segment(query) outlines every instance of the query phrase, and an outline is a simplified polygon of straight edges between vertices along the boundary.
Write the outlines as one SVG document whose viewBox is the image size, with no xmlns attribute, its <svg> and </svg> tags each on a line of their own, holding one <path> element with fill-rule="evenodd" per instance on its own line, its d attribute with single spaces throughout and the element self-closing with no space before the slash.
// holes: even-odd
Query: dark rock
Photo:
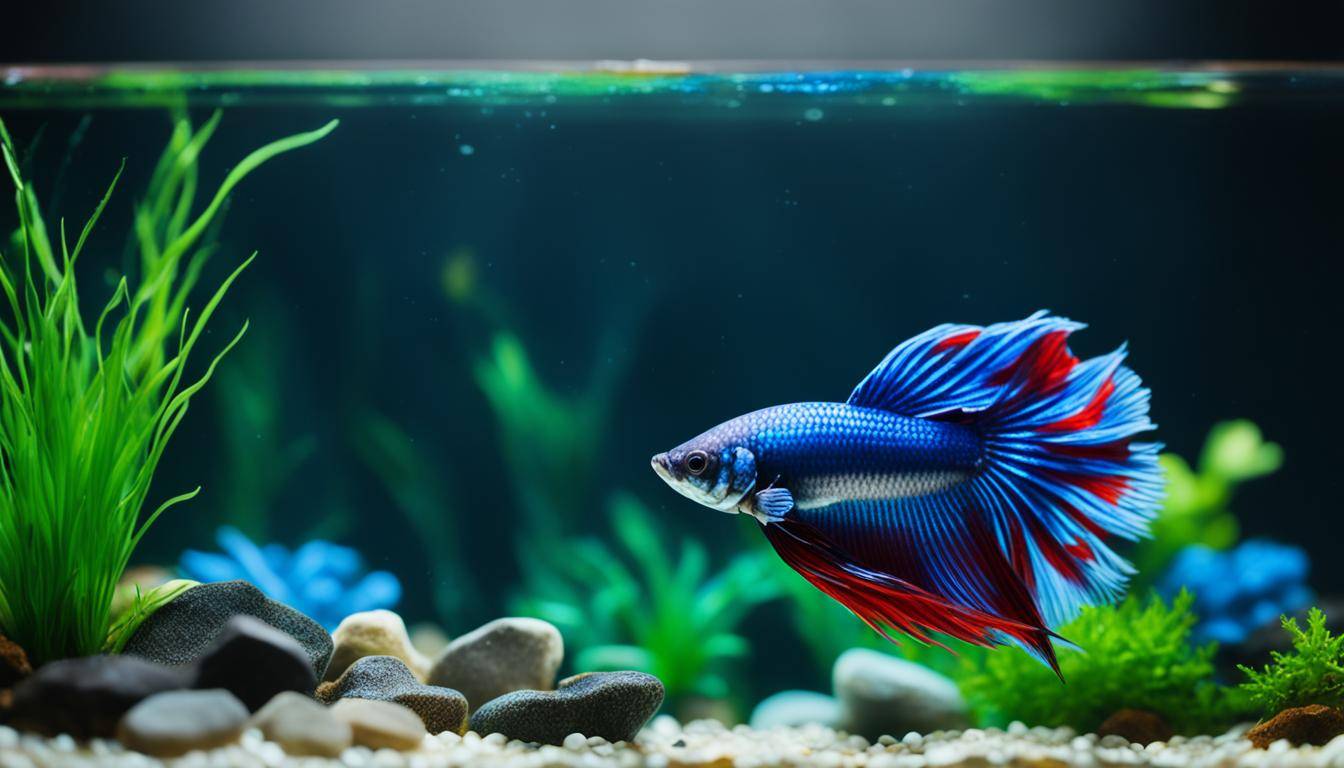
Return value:
<svg viewBox="0 0 1344 768">
<path fill-rule="evenodd" d="M 4 635 L 0 633 L 0 689 L 10 688 L 21 680 L 29 676 L 33 670 L 25 651 L 18 645 Z"/>
<path fill-rule="evenodd" d="M 15 726 L 51 735 L 67 733 L 77 738 L 112 737 L 119 719 L 133 706 L 155 694 L 189 687 L 192 678 L 191 671 L 165 666 L 140 658 L 124 656 L 93 656 L 56 661 L 45 665 L 15 687 L 11 719 Z"/>
<path fill-rule="evenodd" d="M 261 730 L 266 739 L 280 745 L 287 755 L 302 756 L 337 757 L 352 743 L 352 730 L 348 723 L 334 715 L 330 709 L 308 697 L 291 690 L 279 694 L 259 710 L 252 719 L 250 725 Z M 423 735 L 423 726 L 416 717 L 416 725 Z"/>
<path fill-rule="evenodd" d="M 196 663 L 219 637 L 230 619 L 239 614 L 253 617 L 290 636 L 303 647 L 317 679 L 322 679 L 333 649 L 331 637 L 319 624 L 296 610 L 269 598 L 248 582 L 237 580 L 199 585 L 188 589 L 152 614 L 132 635 L 124 647 L 124 653 L 139 656 L 167 665 L 187 665 Z"/>
<path fill-rule="evenodd" d="M 239 700 L 227 691 L 216 689 L 165 692 L 149 697 L 129 710 L 117 726 L 116 738 L 127 748 L 158 757 L 176 757 L 194 750 L 207 750 L 235 742 L 241 734 L 248 720 L 248 711 Z"/>
<path fill-rule="evenodd" d="M 357 660 L 334 682 L 321 685 L 316 693 L 320 701 L 330 704 L 343 699 L 357 699 L 392 702 L 404 705 L 419 715 L 428 731 L 433 734 L 449 731 L 461 733 L 466 723 L 467 701 L 461 693 L 453 689 L 422 684 L 401 660 L 390 656 L 367 656 Z"/>
<path fill-rule="evenodd" d="M 352 732 L 354 743 L 372 749 L 385 749 L 410 750 L 419 746 L 427 734 L 424 723 L 417 714 L 405 706 L 392 702 L 352 698 L 339 701 L 330 709 L 332 715 L 349 726 Z"/>
<path fill-rule="evenodd" d="M 481 734 L 500 733 L 511 739 L 557 745 L 562 744 L 566 736 L 572 733 L 601 737 L 609 741 L 633 741 L 636 734 L 661 706 L 664 696 L 663 684 L 655 677 L 640 672 L 623 671 L 580 674 L 561 681 L 556 691 L 516 691 L 490 701 L 476 710 L 469 721 L 471 729 Z"/>
<path fill-rule="evenodd" d="M 234 694 L 252 711 L 258 710 L 282 691 L 296 691 L 311 695 L 318 684 L 306 650 L 290 636 L 251 616 L 240 615 L 230 618 L 213 646 L 205 651 L 197 666 L 196 688 L 223 688 Z"/>
<path fill-rule="evenodd" d="M 1283 739 L 1295 745 L 1308 745 L 1323 746 L 1339 735 L 1344 733 L 1344 712 L 1332 707 L 1317 704 L 1303 707 L 1285 709 L 1272 718 L 1253 727 L 1245 734 L 1255 747 L 1264 749 L 1274 742 Z"/>
<path fill-rule="evenodd" d="M 1097 729 L 1097 736 L 1117 735 L 1131 742 L 1145 745 L 1155 742 L 1168 742 L 1174 734 L 1172 728 L 1157 714 L 1144 710 L 1125 708 L 1117 711 L 1108 717 Z"/>
</svg>

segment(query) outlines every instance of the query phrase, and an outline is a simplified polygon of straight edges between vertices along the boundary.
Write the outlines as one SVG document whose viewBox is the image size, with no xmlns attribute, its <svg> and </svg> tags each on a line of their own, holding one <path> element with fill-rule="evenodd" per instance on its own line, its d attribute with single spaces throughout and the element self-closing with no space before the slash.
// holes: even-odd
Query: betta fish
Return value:
<svg viewBox="0 0 1344 768">
<path fill-rule="evenodd" d="M 1134 568 L 1112 550 L 1107 541 L 1145 537 L 1163 491 L 1155 442 L 1135 442 L 1135 436 L 1155 428 L 1148 417 L 1150 392 L 1124 363 L 1126 348 L 1080 362 L 1070 351 L 1067 337 L 1084 325 L 1040 312 L 1024 320 L 987 326 L 941 325 L 896 346 L 843 402 L 805 402 L 770 407 L 734 418 L 651 460 L 655 472 L 680 494 L 713 509 L 752 515 L 779 556 L 803 577 L 893 643 L 893 630 L 929 644 L 938 634 L 982 646 L 1016 644 L 1059 673 L 1053 640 L 1064 640 L 1051 629 L 1073 618 L 1083 605 L 1113 601 L 1122 591 Z"/>
</svg>

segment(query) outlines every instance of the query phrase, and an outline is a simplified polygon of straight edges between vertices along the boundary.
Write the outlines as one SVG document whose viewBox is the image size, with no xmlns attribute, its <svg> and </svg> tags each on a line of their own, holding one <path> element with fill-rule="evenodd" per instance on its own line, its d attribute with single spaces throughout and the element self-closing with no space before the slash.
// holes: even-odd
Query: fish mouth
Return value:
<svg viewBox="0 0 1344 768">
<path fill-rule="evenodd" d="M 660 453 L 653 456 L 650 461 L 652 467 L 656 474 L 666 482 L 670 484 L 674 482 L 674 478 L 672 472 L 669 459 L 667 453 Z"/>
</svg>

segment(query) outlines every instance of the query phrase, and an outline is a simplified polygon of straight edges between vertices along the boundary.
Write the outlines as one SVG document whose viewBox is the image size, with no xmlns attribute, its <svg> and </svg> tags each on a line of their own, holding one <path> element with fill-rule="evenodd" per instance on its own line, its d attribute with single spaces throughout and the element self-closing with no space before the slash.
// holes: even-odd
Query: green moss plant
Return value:
<svg viewBox="0 0 1344 768">
<path fill-rule="evenodd" d="M 1197 618 L 1189 611 L 1194 598 L 1184 591 L 1168 605 L 1155 595 L 1145 602 L 1131 596 L 1117 606 L 1086 607 L 1076 619 L 1060 629 L 1060 634 L 1079 646 L 1080 650 L 1061 649 L 1058 660 L 1065 683 L 1061 683 L 1052 671 L 1018 649 L 1000 649 L 968 662 L 959 675 L 960 687 L 984 725 L 1003 725 L 1015 719 L 1031 725 L 1070 726 L 1082 732 L 1094 731 L 1107 716 L 1124 707 L 1157 712 L 1179 733 L 1207 733 L 1235 722 L 1238 708 L 1235 698 L 1214 682 L 1214 644 L 1193 648 L 1189 635 Z"/>
<path fill-rule="evenodd" d="M 1258 671 L 1245 666 L 1239 667 L 1248 679 L 1240 687 L 1262 717 L 1269 717 L 1286 708 L 1318 704 L 1335 707 L 1344 706 L 1344 636 L 1332 634 L 1327 627 L 1327 616 L 1317 607 L 1309 611 L 1306 630 L 1301 629 L 1295 618 L 1283 617 L 1282 624 L 1292 641 L 1293 651 L 1286 653 L 1276 651 L 1272 653 L 1272 662 Z"/>
<path fill-rule="evenodd" d="M 86 323 L 80 308 L 75 266 L 116 184 L 116 177 L 71 246 L 63 220 L 53 234 L 45 225 L 33 187 L 22 177 L 12 141 L 0 123 L 0 145 L 13 186 L 19 225 L 14 248 L 0 256 L 0 630 L 22 645 L 37 663 L 116 648 L 135 621 L 112 623 L 111 606 L 118 581 L 135 547 L 158 516 L 198 491 L 176 495 L 143 514 L 154 472 L 191 399 L 207 383 L 221 357 L 241 339 L 246 323 L 197 377 L 186 374 L 188 360 L 223 298 L 252 256 L 233 269 L 194 316 L 186 303 L 210 249 L 201 245 L 232 188 L 271 157 L 322 139 L 336 124 L 276 141 L 251 153 L 229 172 L 203 210 L 193 214 L 197 155 L 217 125 L 218 115 L 195 133 L 180 120 L 144 203 L 136 211 L 135 230 L 143 255 L 137 284 L 123 277 L 91 323 Z"/>
<path fill-rule="evenodd" d="M 778 596 L 777 582 L 768 577 L 768 563 L 761 552 L 741 552 L 719 571 L 711 574 L 708 552 L 698 540 L 684 538 L 677 553 L 670 552 L 646 507 L 632 496 L 620 495 L 611 502 L 611 521 L 615 537 L 625 552 L 615 552 L 599 539 L 585 538 L 555 548 L 545 567 L 550 574 L 532 594 L 516 603 L 517 612 L 550 620 L 563 631 L 577 670 L 637 669 L 660 677 L 666 688 L 670 706 L 675 709 L 696 699 L 727 699 L 735 691 L 730 682 L 734 669 L 751 651 L 747 642 L 735 629 L 753 608 Z"/>
</svg>

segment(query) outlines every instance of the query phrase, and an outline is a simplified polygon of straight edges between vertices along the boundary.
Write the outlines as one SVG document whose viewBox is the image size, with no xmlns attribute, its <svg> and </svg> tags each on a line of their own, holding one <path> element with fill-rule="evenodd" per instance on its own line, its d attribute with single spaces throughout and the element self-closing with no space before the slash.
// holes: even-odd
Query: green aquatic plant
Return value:
<svg viewBox="0 0 1344 768">
<path fill-rule="evenodd" d="M 274 515 L 277 498 L 292 475 L 314 452 L 315 441 L 312 435 L 289 436 L 285 434 L 285 413 L 282 390 L 285 368 L 291 349 L 286 329 L 288 324 L 274 299 L 254 303 L 254 320 L 269 332 L 251 339 L 234 352 L 230 364 L 219 371 L 213 397 L 223 450 L 220 463 L 219 494 L 217 522 L 233 525 L 254 540 L 268 540 L 272 533 L 269 522 Z"/>
<path fill-rule="evenodd" d="M 476 593 L 473 577 L 463 566 L 462 538 L 458 528 L 459 514 L 448 480 L 441 468 L 443 462 L 432 462 L 413 438 L 394 422 L 379 414 L 365 413 L 354 423 L 352 443 L 363 462 L 379 478 L 391 500 L 409 523 L 428 559 L 434 607 L 439 622 L 448 627 L 462 626 L 466 621 L 467 599 Z"/>
<path fill-rule="evenodd" d="M 1192 595 L 1183 592 L 1169 605 L 1154 595 L 1145 602 L 1131 596 L 1116 606 L 1087 606 L 1077 618 L 1059 629 L 1061 635 L 1079 646 L 1080 651 L 1063 650 L 1058 657 L 1064 684 L 1048 668 L 1018 649 L 1001 649 L 967 662 L 957 677 L 962 691 L 984 725 L 1002 725 L 1016 719 L 1031 725 L 1069 726 L 1083 732 L 1094 731 L 1107 716 L 1124 707 L 1155 712 L 1180 733 L 1206 732 L 1234 723 L 1240 710 L 1235 697 L 1215 682 L 1213 659 L 1217 644 L 1194 647 L 1189 640 L 1196 618 L 1191 611 Z"/>
<path fill-rule="evenodd" d="M 695 698 L 726 699 L 736 690 L 730 683 L 734 669 L 751 651 L 747 641 L 736 629 L 753 608 L 779 596 L 777 582 L 768 576 L 769 564 L 761 551 L 738 554 L 723 569 L 711 574 L 707 549 L 695 538 L 684 538 L 677 553 L 670 551 L 646 507 L 632 496 L 620 495 L 613 500 L 610 512 L 613 533 L 623 552 L 614 551 L 598 538 L 582 538 L 554 548 L 544 567 L 549 577 L 536 582 L 533 592 L 516 603 L 517 612 L 549 620 L 563 631 L 577 670 L 637 669 L 658 676 L 665 685 L 671 707 L 683 706 Z"/>
<path fill-rule="evenodd" d="M 1216 549 L 1225 549 L 1235 544 L 1239 535 L 1239 524 L 1229 508 L 1237 487 L 1247 481 L 1274 473 L 1282 465 L 1283 451 L 1278 445 L 1265 441 L 1258 427 L 1245 419 L 1216 423 L 1208 434 L 1199 459 L 1197 472 L 1179 456 L 1168 452 L 1159 458 L 1166 475 L 1166 497 L 1151 527 L 1152 536 L 1135 548 L 1134 559 L 1138 572 L 1134 587 L 1142 590 L 1159 578 L 1176 553 L 1190 545 L 1201 545 Z"/>
<path fill-rule="evenodd" d="M 1259 670 L 1244 666 L 1239 667 L 1248 679 L 1240 687 L 1262 717 L 1269 717 L 1286 708 L 1318 704 L 1335 707 L 1344 706 L 1344 635 L 1333 635 L 1327 627 L 1327 616 L 1318 608 L 1311 608 L 1304 631 L 1293 617 L 1282 617 L 1282 627 L 1290 636 L 1294 651 L 1288 653 L 1276 651 L 1272 653 L 1272 662 Z"/>
<path fill-rule="evenodd" d="M 37 663 L 116 647 L 136 619 L 112 624 L 111 607 L 117 583 L 136 545 L 160 514 L 198 491 L 176 495 L 142 515 L 156 467 L 195 394 L 208 382 L 221 358 L 243 337 L 246 322 L 197 377 L 186 376 L 187 361 L 228 289 L 255 255 L 235 266 L 194 317 L 186 307 L 188 295 L 210 250 L 207 234 L 229 193 L 243 178 L 273 156 L 321 140 L 336 124 L 270 143 L 248 155 L 230 171 L 204 209 L 193 214 L 197 155 L 217 123 L 217 115 L 197 134 L 179 124 L 154 177 L 173 192 L 166 203 L 153 194 L 136 211 L 135 230 L 144 253 L 136 287 L 124 276 L 90 325 L 81 314 L 74 267 L 116 186 L 119 170 L 71 247 L 63 219 L 54 234 L 47 231 L 33 187 L 23 179 L 12 140 L 0 122 L 0 149 L 15 190 L 18 227 L 11 250 L 0 256 L 0 517 L 0 630 L 24 647 Z"/>
</svg>

